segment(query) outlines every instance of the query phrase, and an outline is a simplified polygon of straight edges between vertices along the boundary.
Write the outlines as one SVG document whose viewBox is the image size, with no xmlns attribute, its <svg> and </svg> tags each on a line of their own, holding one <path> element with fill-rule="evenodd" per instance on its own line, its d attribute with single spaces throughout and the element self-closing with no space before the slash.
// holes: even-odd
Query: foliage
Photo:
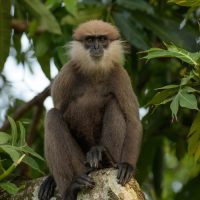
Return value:
<svg viewBox="0 0 200 200">
<path fill-rule="evenodd" d="M 169 2 L 172 2 L 177 4 L 183 6 L 195 7 L 200 5 L 200 1 L 198 0 L 169 0 Z"/>
<path fill-rule="evenodd" d="M 156 89 L 161 91 L 156 94 L 149 103 L 149 105 L 153 105 L 158 106 L 170 102 L 170 108 L 172 112 L 173 117 L 177 119 L 177 115 L 179 108 L 179 106 L 199 111 L 195 94 L 199 95 L 200 91 L 197 89 L 200 85 L 200 52 L 192 53 L 185 50 L 177 47 L 173 45 L 166 45 L 167 50 L 162 49 L 158 48 L 152 48 L 147 51 L 143 52 L 148 54 L 144 58 L 148 60 L 155 58 L 166 57 L 176 58 L 192 66 L 191 67 L 181 80 L 179 85 L 169 85 Z M 188 150 L 191 155 L 194 155 L 195 159 L 198 160 L 200 159 L 200 139 L 199 124 L 200 120 L 198 111 L 196 118 L 193 123 L 189 135 L 188 144 L 189 149 Z"/>
<path fill-rule="evenodd" d="M 185 199 L 188 192 L 191 200 L 196 200 L 198 188 L 198 179 L 200 171 L 199 160 L 200 153 L 199 146 L 200 135 L 199 130 L 199 93 L 200 89 L 199 80 L 200 69 L 199 64 L 199 32 L 198 28 L 199 12 L 199 0 L 156 0 L 81 0 L 29 0 L 0 0 L 0 110 L 2 114 L 7 108 L 7 114 L 21 120 L 28 120 L 27 131 L 23 131 L 22 124 L 18 123 L 9 130 L 8 126 L 0 136 L 1 146 L 4 145 L 1 155 L 6 153 L 11 156 L 1 157 L 2 163 L 7 169 L 18 161 L 28 163 L 35 169 L 48 173 L 46 164 L 39 159 L 37 163 L 41 169 L 31 160 L 32 156 L 36 156 L 28 146 L 23 147 L 19 144 L 26 135 L 26 141 L 39 155 L 43 155 L 43 129 L 45 109 L 44 104 L 44 98 L 38 98 L 28 101 L 17 95 L 19 89 L 15 89 L 18 83 L 7 78 L 8 60 L 12 57 L 23 70 L 33 73 L 37 67 L 35 63 L 39 64 L 45 76 L 50 82 L 53 78 L 51 71 L 53 62 L 58 70 L 68 61 L 65 45 L 72 39 L 73 30 L 79 23 L 92 19 L 102 19 L 117 25 L 122 35 L 122 40 L 127 40 L 130 46 L 125 66 L 131 77 L 133 85 L 139 100 L 142 109 L 145 113 L 142 119 L 144 132 L 144 137 L 138 167 L 137 178 L 147 195 L 149 199 L 177 199 Z M 28 178 L 35 178 L 42 174 L 28 168 L 25 173 Z M 5 182 L 10 181 L 10 175 L 0 183 L 2 188 L 12 188 L 11 184 Z M 22 165 L 18 165 L 11 174 L 18 175 L 24 174 Z M 25 37 L 28 42 L 28 47 L 24 48 L 23 40 Z M 23 113 L 19 115 L 19 110 L 23 110 Z M 0 124 L 5 121 L 1 117 Z M 177 183 L 182 186 L 176 188 Z M 41 83 L 41 91 L 44 84 Z M 17 130 L 17 136 L 13 130 Z M 14 193 L 19 189 L 13 189 Z M 22 82 L 27 85 L 23 78 Z M 23 154 L 27 155 L 22 159 Z"/>
<path fill-rule="evenodd" d="M 5 181 L 21 162 L 25 163 L 34 169 L 38 171 L 43 174 L 43 173 L 40 169 L 36 161 L 31 157 L 34 157 L 43 160 L 43 159 L 40 155 L 33 151 L 33 149 L 28 146 L 25 140 L 25 129 L 23 125 L 19 120 L 18 124 L 18 128 L 14 120 L 10 117 L 8 117 L 8 119 L 11 125 L 11 134 L 3 132 L 0 132 L 0 173 L 1 171 L 0 178 L 0 187 L 7 191 L 7 192 L 11 194 L 15 194 L 19 191 L 20 187 L 19 189 L 15 184 L 10 182 L 11 181 Z M 9 164 L 11 165 L 5 169 L 4 166 L 5 159 L 1 159 L 4 157 L 4 154 L 8 154 L 12 160 L 13 163 Z"/>
</svg>

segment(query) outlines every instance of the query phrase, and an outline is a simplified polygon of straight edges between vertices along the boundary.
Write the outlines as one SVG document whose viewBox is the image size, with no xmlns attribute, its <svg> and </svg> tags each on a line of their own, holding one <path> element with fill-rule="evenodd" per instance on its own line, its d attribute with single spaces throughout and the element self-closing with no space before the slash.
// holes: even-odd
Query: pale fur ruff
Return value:
<svg viewBox="0 0 200 200">
<path fill-rule="evenodd" d="M 103 57 L 99 60 L 95 60 L 91 58 L 89 50 L 86 50 L 81 42 L 77 41 L 72 41 L 69 45 L 69 55 L 72 61 L 79 64 L 80 66 L 80 70 L 83 72 L 87 73 L 99 71 L 104 72 L 106 72 L 113 68 L 115 64 L 118 64 L 123 65 L 124 59 L 124 51 L 122 43 L 120 40 L 115 40 L 110 43 L 108 48 L 104 50 L 104 52 Z"/>
</svg>

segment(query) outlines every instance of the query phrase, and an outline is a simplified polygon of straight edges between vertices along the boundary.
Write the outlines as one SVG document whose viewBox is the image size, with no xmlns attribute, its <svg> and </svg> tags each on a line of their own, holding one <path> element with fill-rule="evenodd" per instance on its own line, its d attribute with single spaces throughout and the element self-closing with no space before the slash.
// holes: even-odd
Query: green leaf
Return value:
<svg viewBox="0 0 200 200">
<path fill-rule="evenodd" d="M 32 168 L 36 170 L 42 174 L 44 174 L 44 172 L 42 172 L 40 168 L 39 167 L 39 166 L 36 161 L 32 158 L 28 156 L 25 156 L 24 160 L 23 158 L 23 162 L 30 166 Z"/>
<path fill-rule="evenodd" d="M 50 49 L 51 44 L 50 39 L 47 35 L 48 34 L 45 34 L 37 36 L 37 38 L 35 46 L 35 53 L 36 57 L 41 57 L 48 53 L 48 52 L 51 48 Z"/>
<path fill-rule="evenodd" d="M 186 93 L 190 93 L 197 92 L 199 91 L 189 86 L 186 86 L 182 88 L 182 91 Z"/>
<path fill-rule="evenodd" d="M 145 13 L 153 14 L 154 11 L 153 10 L 152 6 L 145 1 L 143 0 L 117 0 L 117 2 L 116 2 L 118 5 L 130 10 L 139 10 L 147 12 Z"/>
<path fill-rule="evenodd" d="M 20 122 L 18 122 L 20 129 L 20 135 L 19 142 L 19 146 L 24 146 L 26 143 L 26 132 L 24 127 L 22 123 Z"/>
<path fill-rule="evenodd" d="M 23 3 L 21 4 L 26 4 L 28 8 L 32 11 L 34 12 L 32 13 L 36 15 L 35 16 L 40 18 L 42 26 L 47 30 L 52 33 L 59 34 L 61 34 L 61 30 L 59 25 L 55 17 L 54 16 L 45 6 L 40 0 L 19 0 Z"/>
<path fill-rule="evenodd" d="M 35 152 L 34 151 L 33 149 L 28 146 L 24 146 L 22 147 L 15 147 L 16 149 L 21 151 L 27 154 L 27 153 L 41 160 L 44 160 L 40 155 Z"/>
<path fill-rule="evenodd" d="M 180 90 L 179 94 L 180 102 L 180 106 L 191 109 L 195 109 L 198 110 L 197 101 L 196 97 L 195 96 L 195 95 L 187 93 L 183 90 Z"/>
<path fill-rule="evenodd" d="M 160 90 L 169 89 L 178 88 L 180 86 L 178 85 L 168 85 L 158 88 L 154 89 L 156 90 Z"/>
<path fill-rule="evenodd" d="M 140 49 L 148 49 L 149 47 L 149 45 L 147 41 L 147 38 L 144 31 L 140 29 L 136 26 L 130 21 L 130 17 L 126 17 L 124 14 L 120 13 L 114 13 L 114 17 L 116 25 L 119 27 L 126 40 L 128 41 L 134 46 Z M 125 22 L 127 23 L 124 23 Z"/>
<path fill-rule="evenodd" d="M 20 157 L 20 153 L 16 150 L 14 146 L 6 145 L 1 145 L 0 148 L 1 149 L 10 156 L 13 161 L 13 162 L 17 162 L 18 161 Z"/>
<path fill-rule="evenodd" d="M 195 7 L 200 6 L 200 0 L 170 0 L 167 2 L 171 3 L 175 3 L 182 6 Z"/>
<path fill-rule="evenodd" d="M 16 195 L 18 193 L 19 189 L 16 185 L 12 183 L 7 181 L 7 182 L 0 183 L 0 187 L 7 192 L 12 195 Z"/>
<path fill-rule="evenodd" d="M 188 135 L 189 136 L 188 141 L 188 150 L 189 154 L 194 156 L 196 161 L 197 160 L 200 159 L 200 148 L 199 150 L 200 144 L 200 112 L 198 112 L 193 122 Z"/>
<path fill-rule="evenodd" d="M 77 14 L 77 0 L 64 0 L 65 7 L 68 12 L 74 16 L 78 15 Z"/>
<path fill-rule="evenodd" d="M 53 10 L 60 7 L 63 2 L 63 0 L 55 0 L 57 1 L 53 0 L 47 0 L 45 1 L 45 5 L 48 9 L 52 9 Z"/>
<path fill-rule="evenodd" d="M 167 49 L 167 50 L 162 49 L 158 48 L 152 48 L 149 50 L 143 52 L 148 54 L 147 55 L 143 57 L 148 60 L 155 58 L 166 57 L 168 57 L 177 58 L 189 64 L 196 66 L 198 65 L 198 60 L 200 57 L 200 52 L 194 53 L 189 52 L 183 49 L 179 48 L 174 45 L 166 45 Z"/>
<path fill-rule="evenodd" d="M 11 30 L 10 25 L 11 15 L 10 17 L 11 1 L 9 0 L 0 0 L 0 72 L 1 72 L 3 68 L 7 58 L 9 54 L 10 44 L 10 40 Z"/>
<path fill-rule="evenodd" d="M 177 118 L 177 115 L 179 107 L 179 95 L 177 94 L 173 99 L 170 105 L 170 108 L 174 117 Z"/>
<path fill-rule="evenodd" d="M 8 116 L 8 120 L 11 126 L 12 136 L 12 145 L 16 145 L 17 144 L 17 140 L 18 136 L 16 123 L 15 122 L 12 118 Z"/>
<path fill-rule="evenodd" d="M 3 132 L 0 132 L 0 144 L 3 144 L 8 143 L 11 138 L 12 137 L 8 134 Z"/>
<path fill-rule="evenodd" d="M 186 85 L 191 79 L 191 77 L 189 76 L 187 76 L 181 79 L 181 85 Z"/>
<path fill-rule="evenodd" d="M 51 49 L 51 45 L 50 38 L 45 34 L 38 36 L 35 47 L 35 54 L 39 62 L 44 73 L 49 79 L 51 78 L 50 69 L 50 63 L 51 53 L 49 53 L 50 49 Z"/>
<path fill-rule="evenodd" d="M 161 104 L 165 104 L 172 100 L 175 93 L 177 93 L 178 89 L 174 88 L 172 89 L 164 90 L 160 92 L 156 93 L 156 94 L 152 99 L 147 105 L 156 105 L 156 106 Z"/>
</svg>

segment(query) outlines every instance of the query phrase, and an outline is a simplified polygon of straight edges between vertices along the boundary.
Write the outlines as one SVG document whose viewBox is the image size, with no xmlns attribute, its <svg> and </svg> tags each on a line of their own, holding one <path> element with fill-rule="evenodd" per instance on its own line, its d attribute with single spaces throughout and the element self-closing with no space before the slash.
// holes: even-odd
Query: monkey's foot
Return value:
<svg viewBox="0 0 200 200">
<path fill-rule="evenodd" d="M 107 152 L 106 151 L 106 149 L 102 146 L 93 146 L 90 150 L 86 155 L 86 164 L 90 164 L 88 165 L 92 168 L 98 168 L 100 167 L 100 163 L 102 162 L 103 153 Z"/>
<path fill-rule="evenodd" d="M 64 199 L 62 200 L 76 200 L 77 196 L 77 194 L 80 190 L 85 189 L 91 189 L 95 186 L 95 182 L 93 181 L 91 177 L 90 178 L 87 174 L 83 174 L 83 175 L 76 177 L 76 179 L 74 179 L 69 187 L 66 191 L 64 197 Z"/>
<path fill-rule="evenodd" d="M 55 189 L 56 185 L 56 184 L 53 177 L 50 174 L 43 182 L 41 185 L 39 190 L 38 195 L 39 200 L 50 200 L 50 199 L 54 194 Z"/>
<path fill-rule="evenodd" d="M 123 186 L 128 182 L 129 182 L 131 178 L 132 178 L 134 174 L 134 170 L 133 166 L 128 163 L 124 162 L 120 163 L 118 165 L 118 173 L 117 175 L 118 183 L 122 185 Z"/>
</svg>

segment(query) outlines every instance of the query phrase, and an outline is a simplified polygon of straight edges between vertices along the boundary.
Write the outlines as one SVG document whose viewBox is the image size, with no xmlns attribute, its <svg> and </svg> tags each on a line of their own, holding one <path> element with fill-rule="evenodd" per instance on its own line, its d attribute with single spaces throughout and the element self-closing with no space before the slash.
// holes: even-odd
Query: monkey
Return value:
<svg viewBox="0 0 200 200">
<path fill-rule="evenodd" d="M 45 155 L 51 175 L 43 182 L 39 192 L 39 200 L 49 199 L 53 192 L 56 184 L 63 200 L 75 200 L 77 196 L 77 192 L 83 188 L 93 188 L 95 184 L 93 180 L 88 174 L 91 170 L 104 168 L 103 160 L 109 159 L 110 154 L 118 169 L 117 176 L 117 182 L 123 186 L 135 175 L 137 159 L 139 155 L 142 137 L 142 127 L 139 116 L 139 104 L 132 87 L 130 78 L 127 72 L 124 68 L 124 47 L 118 28 L 107 22 L 100 20 L 91 20 L 81 24 L 75 29 L 72 37 L 73 39 L 69 44 L 69 62 L 63 66 L 53 82 L 51 88 L 51 95 L 53 100 L 54 106 L 47 114 L 45 120 L 45 137 L 44 141 L 45 151 Z"/>
</svg>

